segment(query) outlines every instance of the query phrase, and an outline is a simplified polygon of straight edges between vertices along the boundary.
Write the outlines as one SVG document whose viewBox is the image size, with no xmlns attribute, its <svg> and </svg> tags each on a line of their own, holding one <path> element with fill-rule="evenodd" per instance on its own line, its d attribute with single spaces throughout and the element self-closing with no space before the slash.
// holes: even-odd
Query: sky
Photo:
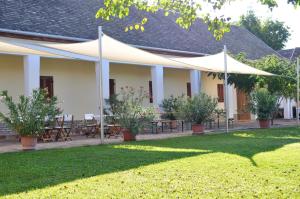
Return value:
<svg viewBox="0 0 300 199">
<path fill-rule="evenodd" d="M 272 18 L 272 19 L 284 22 L 290 29 L 291 36 L 289 40 L 286 44 L 285 49 L 300 47 L 300 7 L 296 8 L 292 4 L 287 4 L 287 0 L 278 0 L 278 7 L 273 9 L 272 11 L 266 6 L 262 5 L 255 0 L 236 0 L 226 4 L 222 9 L 221 13 L 217 14 L 224 14 L 224 16 L 232 18 L 232 21 L 237 21 L 241 15 L 245 14 L 249 10 L 254 10 L 255 14 L 261 18 L 261 19 L 265 19 Z"/>
</svg>

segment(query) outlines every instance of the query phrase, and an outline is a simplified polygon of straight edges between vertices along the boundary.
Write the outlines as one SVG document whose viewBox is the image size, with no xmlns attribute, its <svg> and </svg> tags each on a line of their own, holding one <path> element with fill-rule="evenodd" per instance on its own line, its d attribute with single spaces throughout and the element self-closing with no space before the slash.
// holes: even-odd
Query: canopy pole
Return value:
<svg viewBox="0 0 300 199">
<path fill-rule="evenodd" d="M 297 126 L 299 126 L 299 66 L 300 68 L 299 63 L 300 65 L 299 60 L 299 58 L 297 58 L 297 103 L 296 108 L 297 106 L 296 112 Z"/>
<path fill-rule="evenodd" d="M 100 112 L 100 137 L 101 143 L 104 143 L 104 118 L 103 103 L 104 105 L 103 96 L 103 79 L 102 75 L 103 71 L 102 66 L 102 26 L 99 26 L 98 28 L 98 32 L 99 56 L 99 76 L 100 74 L 99 92 L 100 108 L 99 106 Z"/>
<path fill-rule="evenodd" d="M 228 96 L 228 82 L 227 65 L 227 48 L 225 44 L 224 47 L 224 76 L 225 74 L 224 83 L 224 87 L 225 101 L 224 99 L 225 103 L 224 105 L 225 109 L 225 115 L 226 113 L 225 117 L 226 129 L 226 133 L 230 132 L 229 131 L 228 120 L 229 115 L 229 111 L 228 107 L 229 109 Z"/>
</svg>

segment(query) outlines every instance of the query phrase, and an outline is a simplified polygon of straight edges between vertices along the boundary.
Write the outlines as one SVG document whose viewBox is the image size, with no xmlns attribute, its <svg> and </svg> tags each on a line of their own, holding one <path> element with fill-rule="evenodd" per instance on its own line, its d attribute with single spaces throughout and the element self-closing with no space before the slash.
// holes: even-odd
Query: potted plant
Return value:
<svg viewBox="0 0 300 199">
<path fill-rule="evenodd" d="M 155 115 L 154 108 L 152 107 L 144 107 L 143 102 L 147 97 L 148 99 L 148 95 L 141 86 L 140 89 L 136 90 L 131 87 L 126 87 L 121 89 L 121 91 L 118 96 L 121 103 L 118 103 L 114 108 L 117 123 L 121 125 L 124 138 L 124 141 L 132 141 L 136 139 L 136 135 L 148 124 L 154 119 Z"/>
<path fill-rule="evenodd" d="M 218 102 L 216 98 L 213 98 L 204 93 L 199 94 L 187 99 L 182 105 L 180 109 L 180 116 L 185 120 L 192 123 L 192 126 L 193 134 L 202 134 L 204 133 L 204 129 L 203 122 L 209 118 L 210 118 L 217 106 Z"/>
<path fill-rule="evenodd" d="M 273 95 L 265 88 L 260 88 L 253 91 L 250 95 L 250 99 L 249 106 L 250 110 L 252 113 L 257 115 L 257 119 L 259 122 L 260 128 L 269 128 L 270 126 L 270 121 L 274 112 L 275 112 L 278 106 L 278 97 L 274 95 Z"/>
<path fill-rule="evenodd" d="M 162 119 L 166 119 L 171 121 L 171 128 L 173 128 L 173 129 L 177 127 L 177 120 L 176 122 L 178 116 L 178 112 L 181 105 L 183 101 L 183 96 L 178 97 L 174 97 L 172 94 L 169 98 L 165 98 L 160 106 L 162 108 L 163 112 L 163 113 L 161 116 Z"/>
<path fill-rule="evenodd" d="M 21 143 L 23 147 L 23 150 L 34 150 L 37 142 L 37 137 L 44 131 L 45 119 L 47 118 L 48 121 L 54 121 L 55 116 L 60 113 L 59 109 L 57 107 L 57 97 L 47 98 L 47 91 L 42 89 L 38 89 L 33 91 L 32 95 L 28 97 L 23 95 L 19 96 L 19 102 L 14 102 L 11 96 L 8 96 L 8 92 L 4 91 L 0 93 L 1 101 L 3 103 L 6 105 L 8 111 L 5 113 L 0 112 L 0 121 L 4 122 L 10 129 L 20 135 L 21 139 Z"/>
<path fill-rule="evenodd" d="M 105 122 L 108 124 L 113 124 L 113 125 L 118 123 L 116 116 L 117 114 L 117 109 L 121 102 L 118 98 L 118 95 L 116 94 L 109 96 L 109 99 L 105 99 L 105 105 L 106 105 L 104 109 L 105 118 Z M 110 128 L 109 126 L 109 132 L 110 130 L 111 126 Z"/>
</svg>

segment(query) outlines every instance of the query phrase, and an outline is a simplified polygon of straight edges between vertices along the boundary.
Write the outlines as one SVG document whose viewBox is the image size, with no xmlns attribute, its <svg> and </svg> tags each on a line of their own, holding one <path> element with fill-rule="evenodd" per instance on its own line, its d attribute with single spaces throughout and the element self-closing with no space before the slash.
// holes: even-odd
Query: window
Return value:
<svg viewBox="0 0 300 199">
<path fill-rule="evenodd" d="M 191 84 L 189 81 L 187 84 L 187 96 L 190 97 L 191 97 Z"/>
<path fill-rule="evenodd" d="M 223 84 L 218 84 L 217 86 L 218 98 L 218 102 L 224 102 L 224 88 Z"/>
<path fill-rule="evenodd" d="M 53 97 L 54 93 L 53 92 L 53 77 L 51 76 L 40 76 L 40 88 L 42 89 L 46 89 L 48 93 L 47 97 L 49 97 L 47 98 Z"/>
<path fill-rule="evenodd" d="M 111 96 L 115 95 L 116 88 L 115 79 L 109 79 L 109 96 Z"/>
<path fill-rule="evenodd" d="M 152 81 L 149 81 L 149 102 L 152 103 L 153 103 L 153 94 L 152 85 Z"/>
</svg>

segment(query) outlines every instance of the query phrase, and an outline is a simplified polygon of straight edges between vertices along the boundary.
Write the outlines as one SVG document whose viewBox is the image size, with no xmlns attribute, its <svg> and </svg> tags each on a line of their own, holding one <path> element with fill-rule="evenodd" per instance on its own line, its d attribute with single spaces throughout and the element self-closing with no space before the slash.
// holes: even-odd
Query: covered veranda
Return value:
<svg viewBox="0 0 300 199">
<path fill-rule="evenodd" d="M 113 39 L 108 36 L 104 35 L 101 41 L 103 48 L 101 59 L 99 59 L 99 40 L 88 42 L 72 44 L 66 44 L 35 42 L 23 40 L 2 38 L 1 41 L 1 53 L 18 54 L 24 54 L 24 93 L 29 96 L 33 89 L 40 87 L 40 57 L 59 58 L 68 58 L 90 62 L 95 64 L 95 74 L 96 78 L 95 89 L 97 106 L 93 109 L 101 115 L 101 110 L 99 111 L 98 107 L 100 107 L 103 100 L 109 97 L 109 67 L 111 63 L 126 63 L 150 66 L 151 68 L 151 77 L 153 88 L 154 105 L 158 105 L 164 97 L 164 91 L 161 89 L 164 84 L 163 76 L 165 67 L 183 69 L 188 69 L 190 73 L 191 86 L 192 94 L 196 94 L 200 92 L 200 81 L 201 75 L 200 71 L 213 72 L 224 72 L 220 66 L 222 64 L 217 64 L 201 63 L 201 60 L 197 60 L 193 62 L 187 58 L 182 58 L 185 60 L 179 60 L 175 58 L 171 59 L 143 51 L 130 46 Z M 270 75 L 269 74 L 250 67 L 242 70 L 237 70 L 236 66 L 237 62 L 229 62 L 228 67 L 228 73 L 242 73 L 247 74 Z M 239 65 L 239 67 L 245 67 L 245 65 Z"/>
</svg>

